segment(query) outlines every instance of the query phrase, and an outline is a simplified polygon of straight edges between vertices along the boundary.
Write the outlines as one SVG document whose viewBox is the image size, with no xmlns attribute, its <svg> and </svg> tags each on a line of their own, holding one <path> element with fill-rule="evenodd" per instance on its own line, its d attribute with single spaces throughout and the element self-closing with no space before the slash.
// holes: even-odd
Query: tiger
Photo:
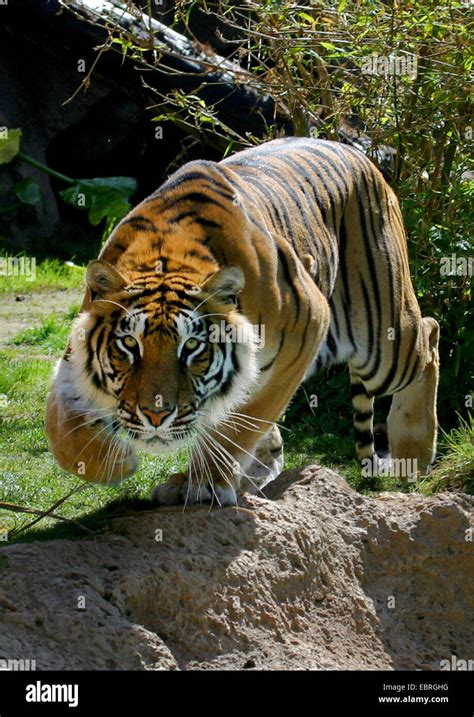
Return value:
<svg viewBox="0 0 474 717">
<path fill-rule="evenodd" d="M 436 400 L 439 375 L 439 323 L 432 317 L 422 317 L 411 280 L 405 231 L 398 199 L 375 165 L 358 149 L 328 140 L 288 137 L 247 148 L 218 162 L 197 159 L 182 166 L 116 225 L 100 254 L 87 268 L 84 303 L 70 333 L 67 347 L 56 368 L 47 405 L 46 430 L 55 458 L 64 469 L 89 481 L 114 484 L 137 470 L 137 449 L 159 454 L 187 448 L 190 465 L 153 489 L 153 498 L 158 505 L 207 502 L 235 507 L 242 487 L 273 480 L 282 469 L 283 444 L 277 422 L 305 378 L 334 364 L 347 364 L 351 389 L 356 453 L 359 461 L 376 461 L 373 426 L 375 397 L 393 396 L 387 422 L 390 457 L 414 462 L 418 476 L 426 473 L 435 458 L 437 434 Z"/>
</svg>

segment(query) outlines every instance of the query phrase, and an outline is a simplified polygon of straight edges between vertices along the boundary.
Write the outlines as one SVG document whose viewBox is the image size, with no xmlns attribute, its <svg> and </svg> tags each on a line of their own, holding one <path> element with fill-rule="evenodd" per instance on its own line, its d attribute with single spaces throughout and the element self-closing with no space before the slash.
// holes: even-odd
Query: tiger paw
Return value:
<svg viewBox="0 0 474 717">
<path fill-rule="evenodd" d="M 196 505 L 205 503 L 216 504 L 220 507 L 237 505 L 237 498 L 236 491 L 231 483 L 219 481 L 213 481 L 212 486 L 209 482 L 201 483 L 190 481 L 187 475 L 183 473 L 178 473 L 172 475 L 166 482 L 155 487 L 152 492 L 152 501 L 158 505 L 165 506 L 182 504 L 187 505 Z"/>
</svg>

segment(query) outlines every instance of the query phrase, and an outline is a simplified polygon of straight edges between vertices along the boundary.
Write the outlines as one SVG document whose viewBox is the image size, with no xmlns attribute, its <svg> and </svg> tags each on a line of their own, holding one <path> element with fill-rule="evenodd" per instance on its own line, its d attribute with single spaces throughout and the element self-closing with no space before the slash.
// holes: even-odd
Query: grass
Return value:
<svg viewBox="0 0 474 717">
<path fill-rule="evenodd" d="M 107 526 L 112 516 L 126 511 L 150 508 L 148 499 L 152 487 L 185 466 L 185 455 L 165 457 L 140 456 L 140 467 L 136 474 L 117 486 L 107 487 L 86 483 L 62 470 L 56 463 L 50 451 L 43 428 L 45 404 L 53 366 L 51 359 L 60 356 L 66 342 L 72 320 L 80 309 L 76 303 L 64 314 L 46 316 L 36 325 L 19 333 L 0 355 L 0 501 L 45 511 L 79 484 L 84 487 L 71 496 L 58 510 L 58 515 L 81 522 L 83 529 L 45 518 L 34 527 L 20 534 L 18 540 L 44 539 L 63 536 L 80 537 L 85 529 L 97 531 Z M 354 457 L 349 398 L 340 416 L 330 407 L 330 397 L 347 390 L 345 376 L 322 378 L 322 385 L 329 387 L 327 406 L 323 389 L 318 392 L 323 398 L 319 410 L 311 412 L 307 406 L 305 390 L 298 392 L 292 406 L 283 419 L 283 425 L 292 431 L 284 431 L 286 459 L 285 467 L 289 468 L 318 463 L 337 470 L 357 490 L 368 494 L 381 490 L 399 490 L 403 488 L 394 477 L 363 478 Z M 441 490 L 462 490 L 474 493 L 474 454 L 473 425 L 472 420 L 444 437 L 443 449 L 445 454 L 429 478 L 409 488 L 431 493 Z M 0 540 L 2 531 L 11 532 L 32 521 L 34 516 L 0 510 Z M 63 287 L 59 263 L 49 262 L 42 275 L 48 277 L 43 289 Z"/>
<path fill-rule="evenodd" d="M 80 305 L 74 302 L 65 314 L 57 315 L 49 315 L 42 319 L 39 325 L 32 327 L 26 329 L 15 336 L 11 343 L 15 346 L 21 347 L 28 350 L 32 349 L 36 352 L 40 351 L 49 355 L 60 355 L 66 345 L 72 321 L 79 313 L 80 309 Z"/>
<path fill-rule="evenodd" d="M 46 259 L 40 262 L 35 262 L 35 265 L 29 264 L 24 265 L 28 272 L 29 276 L 21 275 L 22 264 L 10 264 L 15 258 L 21 260 L 23 255 L 14 257 L 4 252 L 0 252 L 0 295 L 8 293 L 16 293 L 27 294 L 32 292 L 59 289 L 69 289 L 80 288 L 84 283 L 85 268 L 75 265 L 71 266 L 57 259 Z"/>
<path fill-rule="evenodd" d="M 474 495 L 474 416 L 470 415 L 468 420 L 460 418 L 460 426 L 449 433 L 442 432 L 441 447 L 444 453 L 428 477 L 421 482 L 419 488 L 420 492 L 431 494 L 444 491 L 458 491 Z"/>
</svg>

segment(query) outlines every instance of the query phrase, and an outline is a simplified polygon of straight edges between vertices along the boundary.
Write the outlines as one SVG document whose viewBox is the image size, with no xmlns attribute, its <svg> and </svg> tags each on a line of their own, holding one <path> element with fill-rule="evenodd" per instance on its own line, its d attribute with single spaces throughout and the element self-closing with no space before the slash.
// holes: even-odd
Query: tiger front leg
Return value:
<svg viewBox="0 0 474 717">
<path fill-rule="evenodd" d="M 95 408 L 77 396 L 77 390 L 71 375 L 72 370 L 67 361 L 63 359 L 53 383 L 48 400 L 45 429 L 54 457 L 63 469 L 88 481 L 106 484 L 116 483 L 132 474 L 137 469 L 137 459 L 130 446 L 120 441 L 111 429 L 110 411 Z"/>
</svg>

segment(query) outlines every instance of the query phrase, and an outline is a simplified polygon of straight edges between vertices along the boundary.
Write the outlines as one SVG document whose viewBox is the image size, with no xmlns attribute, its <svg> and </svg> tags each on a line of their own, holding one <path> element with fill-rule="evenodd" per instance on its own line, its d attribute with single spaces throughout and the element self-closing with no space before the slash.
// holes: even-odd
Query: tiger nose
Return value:
<svg viewBox="0 0 474 717">
<path fill-rule="evenodd" d="M 157 427 L 161 426 L 163 422 L 172 412 L 171 410 L 167 410 L 155 411 L 145 408 L 141 408 L 142 411 L 152 424 L 153 426 Z"/>
</svg>

